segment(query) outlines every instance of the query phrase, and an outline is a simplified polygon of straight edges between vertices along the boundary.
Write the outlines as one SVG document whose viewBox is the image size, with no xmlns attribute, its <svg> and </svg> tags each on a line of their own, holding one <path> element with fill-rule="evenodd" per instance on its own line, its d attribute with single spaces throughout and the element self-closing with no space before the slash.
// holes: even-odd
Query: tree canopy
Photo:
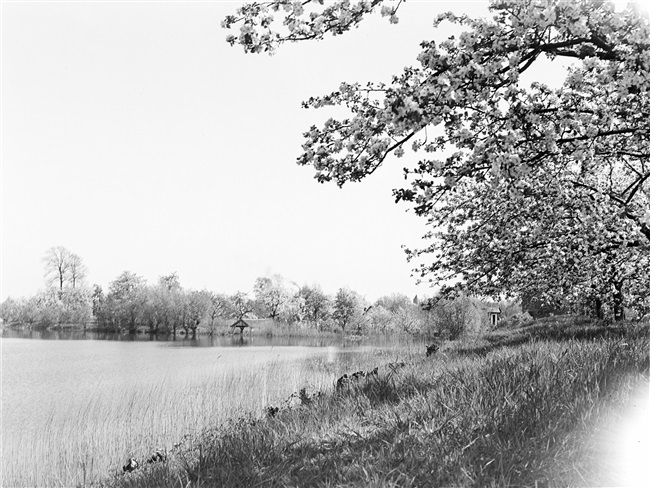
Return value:
<svg viewBox="0 0 650 488">
<path fill-rule="evenodd" d="M 619 318 L 625 305 L 647 305 L 650 262 L 650 22 L 649 15 L 630 3 L 622 12 L 603 0 L 496 0 L 490 4 L 491 19 L 476 19 L 450 12 L 434 16 L 433 28 L 446 21 L 456 24 L 465 31 L 438 44 L 431 40 L 422 42 L 419 57 L 389 82 L 344 83 L 334 92 L 304 101 L 306 109 L 336 105 L 348 108 L 349 116 L 330 120 L 307 131 L 298 164 L 314 166 L 317 181 L 343 184 L 364 179 L 387 161 L 404 158 L 405 185 L 394 189 L 395 200 L 408 202 L 429 225 L 423 248 L 406 250 L 410 258 L 422 263 L 417 269 L 420 278 L 444 286 L 444 291 L 493 295 L 533 292 L 554 300 L 592 301 L 609 304 Z M 240 29 L 226 40 L 250 53 L 272 52 L 285 42 L 316 40 L 346 32 L 377 10 L 395 24 L 401 2 L 373 0 L 327 2 L 277 0 L 245 5 L 223 21 L 223 27 Z M 564 60 L 564 78 L 556 89 L 538 80 L 527 84 L 524 74 L 534 66 Z"/>
</svg>

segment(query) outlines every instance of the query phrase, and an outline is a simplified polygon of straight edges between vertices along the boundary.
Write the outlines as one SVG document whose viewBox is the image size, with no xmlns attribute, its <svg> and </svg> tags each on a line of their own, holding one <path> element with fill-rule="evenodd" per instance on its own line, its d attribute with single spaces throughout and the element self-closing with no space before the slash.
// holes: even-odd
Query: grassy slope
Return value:
<svg viewBox="0 0 650 488">
<path fill-rule="evenodd" d="M 598 457 L 602 453 L 594 446 L 592 433 L 597 426 L 608 425 L 621 415 L 620 407 L 640 384 L 646 387 L 650 369 L 648 328 L 608 329 L 602 327 L 543 324 L 507 333 L 494 334 L 478 344 L 450 349 L 430 359 L 421 354 L 410 357 L 405 367 L 394 370 L 379 358 L 369 358 L 368 368 L 379 365 L 379 376 L 304 402 L 300 406 L 282 410 L 272 418 L 239 420 L 187 441 L 167 462 L 108 480 L 107 485 L 120 487 L 135 486 L 369 486 L 588 486 L 619 485 L 624 481 Z"/>
</svg>

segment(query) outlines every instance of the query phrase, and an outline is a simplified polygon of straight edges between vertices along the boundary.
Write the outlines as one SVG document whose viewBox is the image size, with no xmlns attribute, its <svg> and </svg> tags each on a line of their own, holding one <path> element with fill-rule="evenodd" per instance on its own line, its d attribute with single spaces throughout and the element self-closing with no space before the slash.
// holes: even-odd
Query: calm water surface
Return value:
<svg viewBox="0 0 650 488">
<path fill-rule="evenodd" d="M 104 340 L 97 340 L 100 335 L 91 333 L 81 334 L 54 332 L 29 332 L 5 331 L 1 340 L 2 360 L 2 428 L 4 435 L 36 429 L 58 410 L 68 408 L 96 395 L 100 391 L 104 394 L 117 394 L 121 390 L 144 388 L 152 383 L 163 381 L 171 386 L 177 382 L 199 384 L 205 377 L 220 372 L 264 367 L 270 363 L 293 361 L 316 355 L 327 355 L 333 361 L 360 348 L 356 346 L 313 345 L 315 341 L 308 341 L 233 336 L 174 341 L 136 337 L 110 335 Z"/>
<path fill-rule="evenodd" d="M 244 370 L 268 368 L 272 364 L 294 362 L 298 369 L 306 358 L 320 357 L 331 363 L 351 362 L 355 353 L 387 343 L 378 343 L 361 345 L 357 342 L 316 339 L 252 337 L 248 335 L 169 340 L 142 335 L 136 336 L 82 332 L 40 332 L 5 330 L 1 339 L 2 363 L 2 428 L 5 438 L 11 438 L 15 434 L 37 429 L 56 413 L 66 409 L 72 409 L 90 398 L 101 396 L 114 396 L 125 390 L 145 390 L 148 385 L 162 382 L 172 387 L 176 384 L 200 384 L 212 375 Z"/>
</svg>

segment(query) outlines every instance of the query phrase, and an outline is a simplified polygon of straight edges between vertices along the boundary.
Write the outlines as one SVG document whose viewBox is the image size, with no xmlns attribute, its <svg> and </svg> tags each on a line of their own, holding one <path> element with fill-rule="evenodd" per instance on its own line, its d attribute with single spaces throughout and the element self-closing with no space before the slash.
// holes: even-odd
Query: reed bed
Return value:
<svg viewBox="0 0 650 488">
<path fill-rule="evenodd" d="M 53 405 L 45 423 L 26 430 L 3 432 L 2 486 L 88 486 L 121 471 L 121 467 L 131 457 L 142 460 L 157 450 L 171 452 L 178 443 L 197 436 L 202 432 L 236 418 L 262 416 L 266 408 L 273 405 L 283 407 L 300 400 L 290 395 L 302 389 L 309 394 L 330 390 L 337 375 L 349 367 L 361 367 L 372 354 L 358 347 L 342 354 L 337 350 L 319 349 L 320 353 L 289 354 L 253 359 L 245 366 L 229 365 L 228 360 L 207 368 L 198 366 L 189 374 L 165 376 L 152 381 L 115 385 L 109 389 L 97 388 L 85 398 L 73 398 L 66 404 Z"/>
</svg>

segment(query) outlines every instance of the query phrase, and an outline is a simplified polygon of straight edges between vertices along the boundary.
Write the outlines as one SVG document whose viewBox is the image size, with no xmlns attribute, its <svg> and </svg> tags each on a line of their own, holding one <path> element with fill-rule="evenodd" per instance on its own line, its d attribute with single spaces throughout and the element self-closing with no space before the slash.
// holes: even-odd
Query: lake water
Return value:
<svg viewBox="0 0 650 488">
<path fill-rule="evenodd" d="M 3 484 L 42 485 L 72 484 L 99 478 L 116 469 L 131 455 L 142 456 L 159 447 L 168 448 L 185 434 L 197 433 L 204 427 L 249 413 L 260 415 L 268 405 L 281 405 L 291 394 L 306 386 L 311 391 L 330 388 L 338 375 L 357 369 L 359 357 L 388 344 L 310 339 L 234 336 L 167 341 L 141 337 L 53 332 L 21 332 L 4 330 L 0 345 L 2 354 L 2 412 Z M 41 459 L 38 466 L 33 466 L 33 459 Z"/>
<path fill-rule="evenodd" d="M 106 339 L 96 340 L 103 335 L 93 333 L 27 332 L 5 331 L 2 340 L 2 423 L 4 437 L 39 429 L 60 408 L 71 408 L 103 392 L 114 396 L 118 391 L 143 390 L 149 385 L 162 381 L 171 386 L 177 382 L 184 385 L 199 384 L 214 374 L 228 372 L 242 374 L 250 370 L 263 368 L 271 363 L 276 365 L 316 356 L 326 356 L 331 362 L 345 360 L 341 357 L 359 350 L 358 345 L 324 345 L 323 341 L 245 336 L 202 337 L 197 340 L 181 339 L 173 341 L 139 336 L 105 335 Z"/>
</svg>

